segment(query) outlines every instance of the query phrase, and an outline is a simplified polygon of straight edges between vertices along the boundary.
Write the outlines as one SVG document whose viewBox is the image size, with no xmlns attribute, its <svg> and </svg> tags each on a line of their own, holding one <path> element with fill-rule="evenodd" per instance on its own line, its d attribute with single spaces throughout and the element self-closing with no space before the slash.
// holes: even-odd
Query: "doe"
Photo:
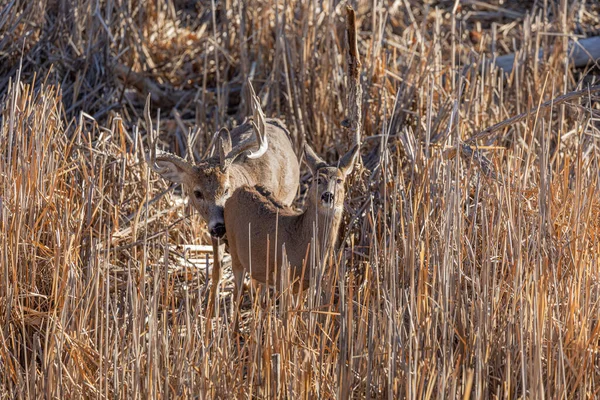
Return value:
<svg viewBox="0 0 600 400">
<path fill-rule="evenodd" d="M 295 284 L 295 292 L 299 287 L 307 289 L 310 279 L 310 272 L 307 261 L 309 245 L 314 242 L 322 254 L 328 254 L 335 245 L 343 212 L 345 195 L 344 185 L 346 178 L 352 170 L 358 151 L 358 144 L 342 157 L 338 167 L 329 165 L 318 156 L 307 144 L 305 148 L 306 161 L 313 174 L 313 180 L 308 194 L 306 208 L 303 212 L 298 212 L 288 207 L 282 207 L 265 189 L 258 186 L 243 186 L 236 190 L 227 201 L 225 207 L 225 226 L 228 233 L 229 249 L 231 254 L 235 288 L 235 325 L 237 329 L 237 315 L 245 271 L 249 271 L 253 280 L 268 285 L 279 285 L 282 277 L 281 268 L 284 261 L 290 265 L 290 280 L 302 279 Z"/>
</svg>

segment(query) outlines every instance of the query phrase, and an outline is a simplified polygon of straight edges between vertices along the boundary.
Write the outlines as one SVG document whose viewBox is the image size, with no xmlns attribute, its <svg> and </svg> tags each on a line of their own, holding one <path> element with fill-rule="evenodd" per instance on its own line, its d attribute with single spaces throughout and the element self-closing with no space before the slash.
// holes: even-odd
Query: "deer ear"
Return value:
<svg viewBox="0 0 600 400">
<path fill-rule="evenodd" d="M 339 160 L 339 168 L 344 175 L 344 176 L 348 176 L 352 172 L 357 156 L 359 152 L 359 148 L 358 143 Z"/>
<path fill-rule="evenodd" d="M 190 163 L 174 155 L 169 154 L 164 156 L 157 156 L 155 161 L 157 167 L 156 171 L 165 179 L 175 183 L 183 183 L 187 176 L 194 174 L 194 166 Z"/>
<path fill-rule="evenodd" d="M 318 168 L 327 166 L 327 163 L 319 157 L 309 145 L 305 144 L 304 150 L 305 154 L 305 160 L 307 164 L 310 168 L 313 173 L 314 174 Z"/>
<path fill-rule="evenodd" d="M 230 134 L 227 128 L 223 127 L 219 132 L 219 151 L 220 161 L 221 167 L 226 167 L 227 162 L 226 160 L 228 156 L 232 149 L 232 143 Z"/>
</svg>

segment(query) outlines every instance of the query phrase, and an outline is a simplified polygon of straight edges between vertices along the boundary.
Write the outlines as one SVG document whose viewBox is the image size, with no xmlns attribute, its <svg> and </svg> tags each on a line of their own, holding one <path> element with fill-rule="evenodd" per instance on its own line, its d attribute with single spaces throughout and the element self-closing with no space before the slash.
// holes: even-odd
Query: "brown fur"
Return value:
<svg viewBox="0 0 600 400">
<path fill-rule="evenodd" d="M 218 156 L 201 161 L 195 166 L 173 155 L 157 155 L 156 164 L 161 167 L 169 167 L 169 171 L 162 175 L 166 179 L 183 184 L 185 192 L 190 198 L 190 202 L 207 222 L 209 226 L 209 230 L 219 223 L 223 223 L 223 206 L 228 197 L 237 188 L 243 185 L 255 185 L 260 184 L 272 193 L 274 197 L 286 205 L 291 204 L 297 192 L 299 177 L 299 166 L 286 129 L 282 128 L 282 121 L 267 119 L 266 129 L 269 145 L 267 152 L 261 157 L 257 159 L 250 159 L 243 155 L 225 168 Z M 235 146 L 252 138 L 253 132 L 251 122 L 247 121 L 242 125 L 231 131 L 231 143 Z M 198 198 L 193 194 L 198 191 L 202 197 Z"/>
<path fill-rule="evenodd" d="M 230 133 L 226 129 L 221 131 L 219 155 L 202 161 L 194 165 L 172 154 L 162 154 L 155 157 L 153 168 L 168 180 L 183 184 L 184 192 L 189 196 L 190 202 L 208 224 L 209 231 L 224 225 L 224 215 L 223 208 L 227 200 L 236 189 L 245 185 L 263 185 L 282 205 L 290 205 L 295 197 L 299 182 L 299 165 L 289 137 L 289 133 L 280 120 L 266 119 L 263 127 L 268 143 L 267 151 L 258 158 L 251 158 L 247 152 L 239 152 L 233 157 L 226 157 L 238 147 L 243 148 L 245 144 L 256 147 L 256 127 L 251 118 Z M 224 238 L 218 239 L 214 237 L 212 241 L 214 261 L 212 277 L 213 281 L 209 314 L 210 316 L 221 275 L 221 266 Z"/>
<path fill-rule="evenodd" d="M 329 166 L 307 147 L 307 161 L 313 170 L 314 178 L 309 192 L 305 211 L 297 212 L 288 207 L 282 207 L 260 187 L 243 186 L 236 190 L 226 203 L 225 212 L 225 221 L 228 237 L 237 296 L 240 292 L 245 271 L 249 271 L 253 280 L 271 285 L 280 283 L 281 275 L 281 266 L 284 260 L 283 249 L 285 247 L 285 257 L 291 268 L 292 279 L 301 277 L 303 267 L 310 264 L 306 260 L 310 244 L 315 243 L 317 254 L 325 255 L 332 249 L 337 236 L 342 215 L 345 193 L 344 185 L 345 179 L 351 170 L 358 150 L 357 146 L 341 160 L 339 168 Z M 301 284 L 304 289 L 308 286 L 310 278 L 310 270 L 306 270 Z M 330 193 L 334 196 L 331 204 L 323 202 L 324 193 Z M 315 224 L 317 236 L 313 240 Z"/>
</svg>

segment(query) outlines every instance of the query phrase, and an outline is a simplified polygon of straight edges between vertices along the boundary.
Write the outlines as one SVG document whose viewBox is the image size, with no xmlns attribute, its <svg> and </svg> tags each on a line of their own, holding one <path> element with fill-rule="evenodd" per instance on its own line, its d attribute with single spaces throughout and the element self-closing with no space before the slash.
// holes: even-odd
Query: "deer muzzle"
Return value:
<svg viewBox="0 0 600 400">
<path fill-rule="evenodd" d="M 330 205 L 333 203 L 334 197 L 333 193 L 332 193 L 328 191 L 322 194 L 321 199 L 325 204 Z"/>
<path fill-rule="evenodd" d="M 226 232 L 225 225 L 222 223 L 217 223 L 217 224 L 213 226 L 210 230 L 210 235 L 215 238 L 219 238 L 220 239 L 224 237 Z"/>
</svg>

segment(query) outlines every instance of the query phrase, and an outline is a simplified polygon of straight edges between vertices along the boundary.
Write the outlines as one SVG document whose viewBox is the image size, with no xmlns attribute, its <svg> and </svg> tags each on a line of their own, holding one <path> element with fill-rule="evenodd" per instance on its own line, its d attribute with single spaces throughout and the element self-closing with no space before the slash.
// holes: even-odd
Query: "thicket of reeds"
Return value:
<svg viewBox="0 0 600 400">
<path fill-rule="evenodd" d="M 151 93 L 153 122 L 160 127 L 160 148 L 197 160 L 210 152 L 213 135 L 221 126 L 236 126 L 249 114 L 246 80 L 250 78 L 267 115 L 285 119 L 298 150 L 305 140 L 328 160 L 335 160 L 352 144 L 347 125 L 345 2 L 257 1 L 11 0 L 0 7 L 0 398 L 507 398 L 596 398 L 600 396 L 600 142 L 598 93 L 590 91 L 546 107 L 469 142 L 476 133 L 566 93 L 595 86 L 599 69 L 594 66 L 575 70 L 568 65 L 567 40 L 600 34 L 599 5 L 588 1 L 440 1 L 350 2 L 357 11 L 363 94 L 363 165 L 350 182 L 340 246 L 332 262 L 324 265 L 319 290 L 299 300 L 285 292 L 268 292 L 244 303 L 242 333 L 231 332 L 231 280 L 228 268 L 222 283 L 218 317 L 208 322 L 204 317 L 208 292 L 205 224 L 181 197 L 181 191 L 151 172 L 143 160 L 148 141 L 142 110 L 147 93 Z M 494 57 L 517 51 L 518 66 L 509 76 L 494 67 Z M 310 178 L 304 166 L 303 185 Z"/>
</svg>

